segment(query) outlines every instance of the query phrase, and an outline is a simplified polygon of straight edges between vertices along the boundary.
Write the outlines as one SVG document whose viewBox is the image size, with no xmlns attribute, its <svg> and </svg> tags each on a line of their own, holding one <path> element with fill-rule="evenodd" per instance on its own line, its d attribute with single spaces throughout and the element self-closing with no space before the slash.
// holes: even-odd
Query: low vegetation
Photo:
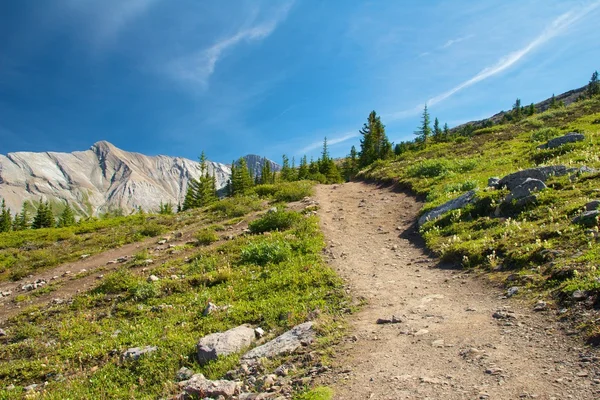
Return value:
<svg viewBox="0 0 600 400">
<path fill-rule="evenodd" d="M 163 263 L 146 268 L 136 268 L 136 262 L 148 258 L 143 250 L 113 272 L 106 274 L 92 290 L 76 295 L 70 302 L 41 307 L 30 307 L 8 321 L 5 328 L 6 336 L 0 338 L 0 379 L 4 384 L 0 391 L 0 398 L 20 398 L 26 385 L 48 383 L 37 388 L 39 397 L 50 399 L 81 398 L 122 398 L 151 399 L 168 397 L 177 393 L 176 372 L 185 366 L 212 379 L 222 378 L 226 372 L 238 365 L 239 355 L 225 357 L 201 367 L 196 361 L 195 345 L 199 337 L 246 323 L 262 327 L 271 337 L 320 314 L 317 321 L 323 336 L 318 340 L 324 347 L 339 330 L 336 318 L 348 305 L 340 280 L 322 259 L 323 239 L 316 217 L 285 209 L 285 205 L 280 203 L 276 212 L 265 213 L 250 226 L 260 226 L 254 232 L 270 231 L 268 235 L 258 234 L 243 234 L 226 241 L 214 240 L 217 231 L 228 230 L 229 220 L 215 226 L 214 220 L 239 216 L 251 218 L 253 210 L 268 206 L 264 200 L 235 196 L 201 209 L 163 217 L 152 216 L 154 223 L 169 229 L 189 218 L 203 223 L 195 237 L 207 246 L 192 249 L 183 257 L 173 256 Z M 130 235 L 148 222 L 139 216 L 120 220 L 97 221 L 108 226 L 89 230 L 90 240 L 100 241 L 111 226 L 125 224 Z M 124 359 L 122 355 L 129 347 L 157 346 L 157 351 L 142 356 L 138 361 Z M 26 232 L 30 234 L 47 234 L 48 244 L 62 233 L 71 241 L 81 233 L 69 230 L 53 229 Z M 329 399 L 330 390 L 319 388 L 298 395 L 304 399 Z M 206 316 L 202 312 L 210 301 L 220 308 Z M 12 232 L 14 244 L 23 232 Z M 299 188 L 306 188 L 306 183 L 298 183 Z"/>
</svg>

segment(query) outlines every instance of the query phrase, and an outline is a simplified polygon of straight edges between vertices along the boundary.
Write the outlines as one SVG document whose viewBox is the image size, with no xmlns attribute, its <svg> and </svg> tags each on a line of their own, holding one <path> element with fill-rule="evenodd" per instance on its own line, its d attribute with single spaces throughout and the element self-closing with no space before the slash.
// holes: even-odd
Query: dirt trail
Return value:
<svg viewBox="0 0 600 400">
<path fill-rule="evenodd" d="M 555 321 L 556 311 L 532 312 L 532 305 L 512 299 L 503 299 L 501 291 L 462 271 L 440 268 L 436 259 L 428 256 L 421 245 L 413 223 L 422 204 L 408 195 L 362 183 L 349 183 L 336 186 L 318 186 L 316 198 L 320 204 L 321 223 L 328 242 L 327 250 L 331 264 L 348 283 L 355 298 L 364 298 L 367 304 L 351 318 L 349 336 L 336 349 L 333 370 L 322 380 L 335 389 L 336 399 L 508 399 L 528 398 L 549 399 L 600 399 L 600 360 L 578 341 L 564 333 L 560 324 Z M 376 323 L 378 318 L 389 318 L 394 316 L 403 322 L 381 325 Z"/>
</svg>

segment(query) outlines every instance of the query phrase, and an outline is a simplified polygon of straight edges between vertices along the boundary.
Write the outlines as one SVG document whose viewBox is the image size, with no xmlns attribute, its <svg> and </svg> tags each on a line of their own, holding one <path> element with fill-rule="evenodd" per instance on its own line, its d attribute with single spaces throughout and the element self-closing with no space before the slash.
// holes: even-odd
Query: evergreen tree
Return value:
<svg viewBox="0 0 600 400">
<path fill-rule="evenodd" d="M 305 154 L 300 160 L 300 164 L 298 170 L 298 180 L 304 180 L 308 178 L 309 173 L 308 169 L 307 158 Z"/>
<path fill-rule="evenodd" d="M 407 143 L 403 141 L 399 142 L 401 143 L 396 144 L 394 151 L 395 155 L 398 156 L 406 152 L 409 148 Z"/>
<path fill-rule="evenodd" d="M 272 183 L 271 180 L 272 174 L 271 167 L 271 163 L 265 158 L 263 158 L 263 164 L 261 170 L 260 178 L 260 182 L 261 184 L 265 184 Z"/>
<path fill-rule="evenodd" d="M 515 120 L 520 120 L 522 116 L 522 111 L 521 100 L 518 98 L 517 98 L 514 105 L 513 104 L 512 114 Z"/>
<path fill-rule="evenodd" d="M 385 131 L 385 127 L 381 122 L 380 118 L 374 110 L 369 114 L 367 122 L 359 132 L 362 136 L 360 141 L 361 145 L 361 150 L 359 154 L 359 166 L 364 167 L 380 159 L 385 159 L 391 157 L 392 153 L 392 145 L 387 138 Z"/>
<path fill-rule="evenodd" d="M 235 165 L 232 172 L 231 183 L 231 190 L 232 196 L 246 194 L 248 190 L 252 188 L 254 183 L 247 165 L 245 158 L 240 158 Z"/>
<path fill-rule="evenodd" d="M 436 117 L 434 121 L 433 132 L 433 140 L 436 142 L 441 142 L 442 140 L 442 130 L 440 127 L 438 118 Z"/>
<path fill-rule="evenodd" d="M 190 179 L 188 183 L 188 187 L 183 205 L 183 210 L 187 210 L 192 208 L 203 207 L 217 200 L 216 187 L 216 180 L 214 176 L 209 174 L 206 157 L 204 152 L 202 152 L 200 158 L 200 175 L 198 179 Z M 172 211 L 172 204 L 171 206 L 171 213 Z"/>
<path fill-rule="evenodd" d="M 48 202 L 43 203 L 41 199 L 40 200 L 37 211 L 32 224 L 32 228 L 35 229 L 54 227 L 55 223 L 54 216 L 51 208 Z"/>
<path fill-rule="evenodd" d="M 292 179 L 292 172 L 291 168 L 289 164 L 289 158 L 284 154 L 282 157 L 282 167 L 280 173 L 280 177 L 282 181 L 291 181 Z"/>
<path fill-rule="evenodd" d="M 64 209 L 59 218 L 58 227 L 66 227 L 74 225 L 76 221 L 75 220 L 75 216 L 73 211 L 68 202 L 67 203 L 65 209 Z"/>
<path fill-rule="evenodd" d="M 359 164 L 358 153 L 354 145 L 350 149 L 350 154 L 345 158 L 343 166 L 343 174 L 346 181 L 350 181 L 355 177 L 359 170 Z"/>
<path fill-rule="evenodd" d="M 422 116 L 421 125 L 415 133 L 419 142 L 425 147 L 426 147 L 428 140 L 432 133 L 432 130 L 430 126 L 430 117 L 427 105 L 425 105 L 424 110 Z"/>
<path fill-rule="evenodd" d="M 598 73 L 596 70 L 592 75 L 587 87 L 586 92 L 588 98 L 591 98 L 599 94 L 600 94 L 600 83 L 598 77 Z"/>
<path fill-rule="evenodd" d="M 198 207 L 197 198 L 197 194 L 199 187 L 199 181 L 193 178 L 188 181 L 188 187 L 184 199 L 183 206 L 183 210 L 187 210 Z"/>
<path fill-rule="evenodd" d="M 442 137 L 444 141 L 446 141 L 448 140 L 450 135 L 449 128 L 447 123 L 445 123 L 443 129 Z"/>
<path fill-rule="evenodd" d="M 552 109 L 558 108 L 558 104 L 555 97 L 554 93 L 553 93 L 551 98 L 551 102 L 550 103 L 549 108 Z"/>
<path fill-rule="evenodd" d="M 1 203 L 0 210 L 0 232 L 7 232 L 12 230 L 12 218 L 10 212 L 10 211 L 6 206 L 5 201 L 3 198 Z"/>
<path fill-rule="evenodd" d="M 173 208 L 171 203 L 164 203 L 161 201 L 159 205 L 159 208 L 158 213 L 162 215 L 169 215 L 173 214 Z"/>
<path fill-rule="evenodd" d="M 534 115 L 536 111 L 535 109 L 535 105 L 532 103 L 531 103 L 528 108 L 528 110 L 527 114 L 530 116 Z"/>
</svg>

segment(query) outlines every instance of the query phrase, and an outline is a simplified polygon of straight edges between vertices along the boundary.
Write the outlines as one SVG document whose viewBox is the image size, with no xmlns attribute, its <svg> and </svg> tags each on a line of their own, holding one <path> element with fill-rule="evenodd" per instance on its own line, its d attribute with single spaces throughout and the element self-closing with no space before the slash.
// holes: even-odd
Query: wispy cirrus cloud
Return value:
<svg viewBox="0 0 600 400">
<path fill-rule="evenodd" d="M 473 35 L 466 35 L 468 36 L 459 37 L 455 39 L 450 39 L 439 48 L 441 49 L 445 49 L 450 47 L 456 44 L 469 39 L 473 37 Z"/>
<path fill-rule="evenodd" d="M 332 146 L 349 140 L 359 136 L 359 132 L 347 132 L 333 138 L 327 138 L 327 142 L 328 146 Z M 323 146 L 323 140 L 319 140 L 321 141 L 316 141 L 298 150 L 297 154 L 304 154 L 310 152 Z"/>
<path fill-rule="evenodd" d="M 460 91 L 498 74 L 506 70 L 514 65 L 534 50 L 541 46 L 555 37 L 565 32 L 574 24 L 600 6 L 600 2 L 595 2 L 585 7 L 572 10 L 561 15 L 554 20 L 536 37 L 524 47 L 501 58 L 497 63 L 485 68 L 469 79 L 442 93 L 427 100 L 426 105 L 431 106 L 440 103 Z M 389 119 L 396 120 L 416 115 L 422 111 L 422 104 L 413 108 L 396 112 L 389 115 Z"/>
<path fill-rule="evenodd" d="M 175 60 L 168 67 L 170 75 L 175 79 L 181 81 L 194 84 L 202 89 L 206 89 L 210 79 L 214 72 L 218 63 L 227 52 L 242 42 L 260 41 L 266 38 L 272 34 L 280 23 L 286 18 L 290 10 L 293 5 L 293 1 L 287 3 L 276 11 L 273 17 L 268 20 L 250 27 L 241 29 L 233 35 L 220 40 L 209 47 Z"/>
</svg>

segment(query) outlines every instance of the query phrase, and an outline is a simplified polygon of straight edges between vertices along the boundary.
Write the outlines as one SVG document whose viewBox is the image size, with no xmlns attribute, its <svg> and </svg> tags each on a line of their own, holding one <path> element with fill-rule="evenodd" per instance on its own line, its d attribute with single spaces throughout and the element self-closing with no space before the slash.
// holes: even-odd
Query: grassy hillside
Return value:
<svg viewBox="0 0 600 400">
<path fill-rule="evenodd" d="M 544 165 L 564 165 L 570 168 L 585 166 L 600 170 L 600 98 L 575 102 L 569 106 L 540 113 L 517 122 L 475 130 L 471 137 L 455 136 L 449 142 L 428 144 L 427 147 L 409 151 L 392 160 L 377 162 L 361 173 L 362 178 L 399 182 L 426 199 L 423 213 L 469 190 L 477 190 L 476 202 L 462 209 L 450 211 L 437 220 L 426 223 L 420 228 L 428 246 L 444 260 L 460 264 L 466 268 L 476 268 L 491 272 L 491 278 L 506 281 L 506 286 L 518 286 L 531 296 L 552 297 L 561 307 L 575 305 L 574 293 L 580 299 L 578 290 L 583 291 L 586 300 L 577 303 L 577 308 L 600 308 L 600 245 L 598 241 L 598 226 L 586 227 L 572 223 L 572 219 L 581 213 L 585 204 L 600 197 L 600 173 L 596 172 L 553 177 L 546 182 L 549 188 L 536 194 L 535 202 L 522 206 L 511 203 L 500 204 L 509 191 L 487 188 L 488 177 L 501 177 L 518 170 Z M 573 131 L 584 133 L 586 140 L 549 150 L 535 149 L 549 139 Z M 600 328 L 593 322 L 585 326 L 591 337 L 600 337 Z"/>
<path fill-rule="evenodd" d="M 190 245 L 161 264 L 143 268 L 135 262 L 138 256 L 102 278 L 94 289 L 77 295 L 68 303 L 28 308 L 5 325 L 6 336 L 0 338 L 0 398 L 22 398 L 25 385 L 40 384 L 32 394 L 48 399 L 155 398 L 168 397 L 177 393 L 176 373 L 183 365 L 214 380 L 239 364 L 239 355 L 225 357 L 202 367 L 196 362 L 195 347 L 197 340 L 207 334 L 228 329 L 246 323 L 262 327 L 270 338 L 299 323 L 316 318 L 321 334 L 320 342 L 322 346 L 333 337 L 337 325 L 330 322 L 348 305 L 339 279 L 322 259 L 323 237 L 319 230 L 317 218 L 300 203 L 294 207 L 300 211 L 288 210 L 284 200 L 298 200 L 312 191 L 306 182 L 256 188 L 266 198 L 240 197 L 222 200 L 207 208 L 177 215 L 172 218 L 182 224 L 187 218 L 196 220 L 196 245 Z M 123 359 L 121 354 L 129 347 L 157 346 L 158 350 L 135 361 Z M 229 234 L 229 228 L 250 220 L 249 233 Z M 222 308 L 208 315 L 202 313 L 209 301 Z M 278 211 L 255 215 L 254 210 L 277 206 Z M 143 230 L 146 222 L 132 223 L 127 229 Z M 147 279 L 154 274 L 159 280 Z M 93 240 L 101 240 L 93 234 Z"/>
</svg>

